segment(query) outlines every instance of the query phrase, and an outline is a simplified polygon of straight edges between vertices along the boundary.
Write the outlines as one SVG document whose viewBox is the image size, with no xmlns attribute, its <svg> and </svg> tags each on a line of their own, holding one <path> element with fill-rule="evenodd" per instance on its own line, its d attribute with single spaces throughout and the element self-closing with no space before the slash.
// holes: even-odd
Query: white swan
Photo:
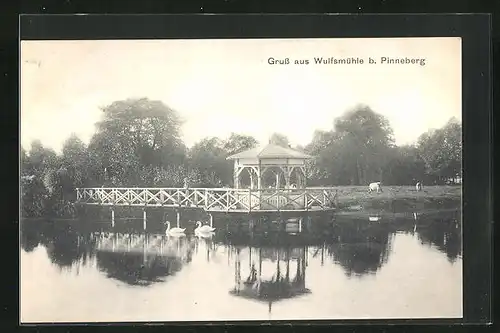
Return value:
<svg viewBox="0 0 500 333">
<path fill-rule="evenodd" d="M 374 222 L 379 221 L 380 219 L 380 217 L 378 216 L 369 216 L 369 221 Z"/>
<path fill-rule="evenodd" d="M 167 226 L 166 233 L 167 237 L 169 235 L 180 235 L 184 234 L 184 233 L 186 229 L 184 228 L 177 228 L 179 227 L 170 228 L 170 223 L 171 222 L 167 221 L 165 223 Z"/>
<path fill-rule="evenodd" d="M 216 228 L 211 227 L 207 225 L 203 225 L 202 227 L 202 223 L 199 221 L 196 222 L 197 227 L 194 231 L 196 232 L 194 233 L 210 233 L 216 230 L 214 229 Z"/>
<path fill-rule="evenodd" d="M 212 238 L 215 234 L 214 232 L 203 232 L 195 231 L 195 236 L 201 239 L 208 239 Z"/>
</svg>

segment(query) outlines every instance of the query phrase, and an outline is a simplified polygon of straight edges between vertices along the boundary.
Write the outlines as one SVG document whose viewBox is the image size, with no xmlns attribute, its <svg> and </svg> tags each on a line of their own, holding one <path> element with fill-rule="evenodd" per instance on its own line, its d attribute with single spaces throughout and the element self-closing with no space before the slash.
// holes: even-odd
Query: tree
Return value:
<svg viewBox="0 0 500 333">
<path fill-rule="evenodd" d="M 83 187 L 87 185 L 89 177 L 89 171 L 91 163 L 89 153 L 85 144 L 73 133 L 63 144 L 62 153 L 62 165 L 67 173 L 72 188 L 74 193 L 74 188 Z"/>
<path fill-rule="evenodd" d="M 417 181 L 422 181 L 426 184 L 428 181 L 424 161 L 421 157 L 417 149 L 412 145 L 406 145 L 404 146 L 391 148 L 387 157 L 387 163 L 384 172 L 384 179 L 386 184 L 391 185 L 415 185 Z"/>
<path fill-rule="evenodd" d="M 461 175 L 462 143 L 461 125 L 456 119 L 451 118 L 443 128 L 431 130 L 421 135 L 418 140 L 417 146 L 419 153 L 422 157 L 425 163 L 427 173 L 432 177 L 436 183 L 442 183 L 449 179 L 454 179 L 457 175 Z"/>
<path fill-rule="evenodd" d="M 97 170 L 93 170 L 94 176 L 116 185 L 142 185 L 151 180 L 151 170 L 158 170 L 174 166 L 179 166 L 185 163 L 186 148 L 180 137 L 181 120 L 176 111 L 168 107 L 160 101 L 154 101 L 146 98 L 117 101 L 103 108 L 103 119 L 95 125 L 97 130 L 89 146 L 91 157 L 96 163 Z"/>
<path fill-rule="evenodd" d="M 381 115 L 376 113 L 367 106 L 359 105 L 345 113 L 342 117 L 337 118 L 334 123 L 335 132 L 339 134 L 344 147 L 344 157 L 350 168 L 353 172 L 351 174 L 351 184 L 358 185 L 377 180 L 382 181 L 383 171 L 386 161 L 386 157 L 390 148 L 394 146 L 393 132 L 387 119 Z"/>
<path fill-rule="evenodd" d="M 359 185 L 384 178 L 386 167 L 391 150 L 394 146 L 393 141 L 393 133 L 388 121 L 382 116 L 376 113 L 366 106 L 360 105 L 349 111 L 334 121 L 334 127 L 332 131 L 316 131 L 310 144 L 306 146 L 306 151 L 315 158 L 308 163 L 310 172 L 309 176 L 312 184 L 321 185 Z"/>
<path fill-rule="evenodd" d="M 40 140 L 34 140 L 31 144 L 29 155 L 26 161 L 26 172 L 31 174 L 35 174 L 38 176 L 43 176 L 44 172 L 48 169 L 56 167 L 58 160 L 56 152 L 52 149 L 44 147 Z"/>
<path fill-rule="evenodd" d="M 285 135 L 278 133 L 273 133 L 270 138 L 269 142 L 273 144 L 287 148 L 289 147 L 289 140 Z"/>
<path fill-rule="evenodd" d="M 22 215 L 28 217 L 33 217 L 40 216 L 50 211 L 50 203 L 54 190 L 54 185 L 52 179 L 53 172 L 59 168 L 60 161 L 54 150 L 44 147 L 38 139 L 32 142 L 29 152 L 24 154 L 21 150 L 21 172 L 23 176 L 21 179 L 21 201 Z"/>
<path fill-rule="evenodd" d="M 332 166 L 331 159 L 332 155 L 330 150 L 334 139 L 334 133 L 331 131 L 325 131 L 315 130 L 312 141 L 305 147 L 305 152 L 313 156 L 312 160 L 306 162 L 308 172 L 307 176 L 311 184 L 316 185 L 331 183 L 331 171 L 330 167 Z"/>
<path fill-rule="evenodd" d="M 232 169 L 230 161 L 225 160 L 228 154 L 224 148 L 225 142 L 217 138 L 205 138 L 194 145 L 189 151 L 189 162 L 190 170 L 192 170 L 191 176 L 197 180 L 197 185 L 203 187 L 210 187 L 218 185 L 222 183 L 229 184 L 232 182 Z M 190 179 L 191 184 L 194 179 Z"/>
<path fill-rule="evenodd" d="M 314 185 L 347 185 L 351 184 L 351 175 L 353 171 L 350 162 L 353 158 L 351 157 L 352 151 L 349 146 L 350 142 L 346 140 L 344 135 L 331 131 L 316 131 L 312 141 L 307 147 L 308 153 L 314 157 L 308 164 L 310 183 Z"/>
<path fill-rule="evenodd" d="M 445 134 L 444 147 L 443 147 L 448 153 L 447 157 L 449 162 L 445 171 L 445 174 L 447 177 L 454 178 L 457 176 L 462 176 L 462 148 L 463 150 L 462 141 L 462 127 L 459 121 L 455 118 L 451 118 L 447 123 L 443 129 Z"/>
<path fill-rule="evenodd" d="M 230 137 L 224 142 L 224 149 L 228 155 L 232 155 L 248 149 L 254 148 L 258 146 L 258 141 L 254 137 L 235 133 L 231 133 Z"/>
<path fill-rule="evenodd" d="M 20 155 L 20 170 L 22 175 L 27 175 L 28 170 L 29 166 L 29 163 L 27 151 L 22 147 L 21 146 Z"/>
</svg>

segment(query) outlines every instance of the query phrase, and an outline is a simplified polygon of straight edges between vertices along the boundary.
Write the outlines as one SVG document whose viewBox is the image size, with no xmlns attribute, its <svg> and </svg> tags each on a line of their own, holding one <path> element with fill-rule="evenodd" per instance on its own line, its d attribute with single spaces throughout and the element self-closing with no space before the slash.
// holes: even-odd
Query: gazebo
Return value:
<svg viewBox="0 0 500 333">
<path fill-rule="evenodd" d="M 247 150 L 227 157 L 228 160 L 234 160 L 234 186 L 236 189 L 245 188 L 242 183 L 243 171 L 247 172 L 250 180 L 246 188 L 255 189 L 263 189 L 271 187 L 277 188 L 305 188 L 307 183 L 306 168 L 305 161 L 311 158 L 311 156 L 292 149 L 269 143 L 267 145 Z"/>
<path fill-rule="evenodd" d="M 226 158 L 234 161 L 234 186 L 230 188 L 186 188 L 87 188 L 77 189 L 77 203 L 85 205 L 107 205 L 111 207 L 111 223 L 114 227 L 114 206 L 134 206 L 143 208 L 143 225 L 146 230 L 146 207 L 168 207 L 177 209 L 177 226 L 180 221 L 180 210 L 184 208 L 195 208 L 202 209 L 210 214 L 210 224 L 214 223 L 212 213 L 216 212 L 235 213 L 303 212 L 314 211 L 335 211 L 337 194 L 336 189 L 331 187 L 307 187 L 306 161 L 313 157 L 293 149 L 270 143 L 264 146 L 254 148 L 232 155 Z"/>
</svg>

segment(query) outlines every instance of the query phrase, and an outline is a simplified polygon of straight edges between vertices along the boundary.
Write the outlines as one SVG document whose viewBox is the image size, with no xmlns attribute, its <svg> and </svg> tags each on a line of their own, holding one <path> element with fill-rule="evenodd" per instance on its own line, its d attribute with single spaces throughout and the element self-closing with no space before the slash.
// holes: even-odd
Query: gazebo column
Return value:
<svg viewBox="0 0 500 333">
<path fill-rule="evenodd" d="M 238 160 L 236 160 L 234 164 L 234 169 L 233 173 L 234 179 L 234 186 L 237 190 L 240 187 L 239 180 L 240 169 Z"/>
<path fill-rule="evenodd" d="M 305 167 L 300 167 L 301 172 L 300 174 L 301 182 L 301 186 L 302 188 L 306 188 L 307 184 L 307 179 Z"/>
<path fill-rule="evenodd" d="M 250 189 L 254 189 L 255 185 L 254 184 L 253 169 L 251 168 L 247 168 L 250 179 Z"/>
<path fill-rule="evenodd" d="M 240 263 L 241 265 L 240 258 L 240 250 L 238 247 L 236 250 L 235 270 L 235 285 L 238 291 L 240 290 L 241 280 L 241 268 Z"/>
<path fill-rule="evenodd" d="M 296 173 L 296 183 L 297 181 L 296 186 L 298 188 L 302 188 L 302 183 L 303 181 L 301 173 Z"/>
<path fill-rule="evenodd" d="M 259 253 L 258 251 L 259 256 L 259 260 L 257 276 L 257 286 L 258 294 L 260 297 L 261 289 L 262 269 L 262 248 L 259 248 Z"/>
<path fill-rule="evenodd" d="M 293 167 L 291 167 L 287 165 L 285 169 L 285 174 L 284 172 L 286 188 L 290 188 L 290 180 L 291 172 L 293 171 Z"/>
<path fill-rule="evenodd" d="M 257 167 L 257 174 L 258 172 L 257 177 L 258 177 L 257 180 L 257 189 L 261 189 L 262 187 L 262 174 L 260 160 L 259 163 Z"/>
</svg>

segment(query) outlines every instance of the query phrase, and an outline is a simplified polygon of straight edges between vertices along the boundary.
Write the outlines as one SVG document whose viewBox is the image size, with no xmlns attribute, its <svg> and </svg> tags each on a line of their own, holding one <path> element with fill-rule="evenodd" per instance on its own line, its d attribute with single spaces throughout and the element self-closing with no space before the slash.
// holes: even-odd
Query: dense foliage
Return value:
<svg viewBox="0 0 500 333">
<path fill-rule="evenodd" d="M 39 216 L 49 214 L 64 215 L 75 198 L 75 187 L 128 186 L 183 187 L 187 181 L 191 187 L 208 187 L 233 186 L 233 167 L 227 156 L 257 146 L 258 142 L 254 137 L 233 133 L 227 138 L 204 138 L 188 149 L 181 139 L 180 132 L 182 122 L 177 112 L 161 102 L 143 98 L 118 101 L 102 109 L 102 118 L 96 125 L 96 131 L 87 146 L 74 134 L 67 139 L 59 156 L 50 148 L 44 147 L 40 141 L 34 141 L 28 151 L 21 149 L 21 162 L 22 216 Z M 306 147 L 294 147 L 313 156 L 308 166 L 309 185 L 364 185 L 372 181 L 380 181 L 388 185 L 413 185 L 417 179 L 428 184 L 441 184 L 461 176 L 461 155 L 462 149 L 461 124 L 453 118 L 443 128 L 432 130 L 422 134 L 415 145 L 398 146 L 394 145 L 393 132 L 386 118 L 363 105 L 354 108 L 335 120 L 330 131 L 316 131 L 312 140 Z M 284 134 L 274 133 L 268 141 L 286 147 L 291 146 L 288 139 Z"/>
</svg>

